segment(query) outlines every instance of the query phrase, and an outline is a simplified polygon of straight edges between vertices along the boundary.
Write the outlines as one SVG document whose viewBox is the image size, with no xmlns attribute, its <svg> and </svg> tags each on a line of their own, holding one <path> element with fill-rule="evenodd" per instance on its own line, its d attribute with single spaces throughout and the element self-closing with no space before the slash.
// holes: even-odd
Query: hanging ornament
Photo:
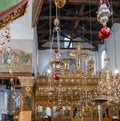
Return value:
<svg viewBox="0 0 120 121">
<path fill-rule="evenodd" d="M 112 13 L 107 5 L 107 4 L 106 0 L 100 0 L 100 5 L 98 10 L 97 17 L 98 23 L 99 21 L 101 25 L 102 24 L 104 26 L 106 26 L 107 22 L 108 22 L 109 18 L 112 14 Z"/>
<path fill-rule="evenodd" d="M 60 79 L 60 75 L 61 74 L 57 73 L 53 75 L 53 79 L 58 80 Z"/>
<path fill-rule="evenodd" d="M 112 32 L 110 28 L 108 27 L 103 27 L 99 32 L 99 38 L 104 40 L 105 39 L 106 39 L 110 36 Z"/>
<path fill-rule="evenodd" d="M 60 22 L 59 23 L 59 19 L 55 18 L 57 19 L 54 19 L 54 25 L 57 26 L 58 26 Z"/>
<path fill-rule="evenodd" d="M 67 0 L 54 0 L 54 2 L 56 6 L 56 7 L 61 8 L 65 5 L 66 1 Z"/>
<path fill-rule="evenodd" d="M 112 31 L 111 32 L 110 28 L 106 27 L 107 25 L 107 21 L 108 23 L 109 18 L 112 14 L 112 10 L 109 8 L 111 7 L 106 5 L 108 4 L 109 6 L 109 2 L 105 0 L 100 0 L 99 4 L 99 8 L 97 13 L 97 17 L 98 23 L 99 21 L 101 25 L 102 23 L 103 27 L 100 31 L 99 34 L 99 38 L 102 39 L 106 39 L 111 35 Z"/>
<path fill-rule="evenodd" d="M 58 27 L 59 23 L 59 20 L 57 18 L 54 20 L 54 24 L 55 26 L 53 30 L 53 36 L 52 37 L 51 50 L 52 48 L 54 36 L 55 31 L 57 34 L 57 49 L 54 50 L 54 55 L 52 60 L 51 58 L 50 64 L 53 70 L 53 79 L 58 80 L 60 79 L 61 69 L 63 65 L 63 60 L 61 58 L 60 51 L 60 47 L 59 38 L 60 34 L 59 36 L 60 28 Z"/>
<path fill-rule="evenodd" d="M 48 100 L 48 102 L 52 102 L 52 97 L 49 97 Z"/>
<path fill-rule="evenodd" d="M 56 57 L 60 56 L 58 54 L 59 52 L 57 48 L 56 50 L 55 48 L 54 53 Z"/>
<path fill-rule="evenodd" d="M 6 42 L 10 42 L 11 37 L 10 34 L 10 29 L 7 25 L 7 27 L 5 27 L 1 33 L 1 41 L 2 39 L 1 45 L 5 44 Z"/>
<path fill-rule="evenodd" d="M 53 79 L 58 80 L 60 79 L 61 69 L 61 68 L 63 64 L 63 62 L 60 56 L 58 49 L 55 49 L 54 52 L 54 56 L 52 60 L 50 62 L 51 67 L 52 65 L 53 73 Z"/>
</svg>

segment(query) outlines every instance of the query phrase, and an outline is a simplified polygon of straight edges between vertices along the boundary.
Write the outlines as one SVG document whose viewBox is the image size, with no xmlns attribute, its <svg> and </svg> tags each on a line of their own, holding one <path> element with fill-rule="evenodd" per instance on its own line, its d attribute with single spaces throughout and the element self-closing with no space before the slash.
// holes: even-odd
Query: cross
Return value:
<svg viewBox="0 0 120 121">
<path fill-rule="evenodd" d="M 80 43 L 78 43 L 75 51 L 70 51 L 68 52 L 68 56 L 74 58 L 76 62 L 76 69 L 77 71 L 81 71 L 82 59 L 87 58 L 89 56 L 88 52 L 84 52 L 82 49 L 82 45 L 81 47 Z"/>
</svg>

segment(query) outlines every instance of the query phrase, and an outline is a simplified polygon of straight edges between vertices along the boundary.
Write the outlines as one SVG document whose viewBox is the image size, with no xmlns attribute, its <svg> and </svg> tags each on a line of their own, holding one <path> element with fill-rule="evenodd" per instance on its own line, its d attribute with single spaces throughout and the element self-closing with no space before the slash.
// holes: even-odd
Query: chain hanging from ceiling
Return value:
<svg viewBox="0 0 120 121">
<path fill-rule="evenodd" d="M 53 44 L 55 37 L 56 34 L 57 42 L 57 47 L 54 51 L 53 56 L 49 63 L 51 67 L 52 71 L 52 75 L 51 73 L 52 76 L 50 82 L 49 80 L 50 86 L 50 87 L 48 91 L 49 97 L 48 101 L 51 102 L 52 102 L 53 94 L 55 90 L 54 91 L 53 82 L 52 84 L 53 80 L 59 81 L 59 86 L 57 92 L 58 90 L 57 96 L 58 94 L 57 108 L 60 112 L 58 113 L 61 113 L 62 105 L 62 95 L 61 84 L 60 80 L 62 65 L 63 67 L 63 62 L 60 52 L 60 34 L 59 21 L 57 13 L 57 5 L 56 8 L 56 17 L 54 21 L 54 25 L 55 27 L 53 29 L 52 36 L 52 40 L 50 48 L 50 52 L 52 52 Z M 51 34 L 50 35 L 51 37 Z"/>
</svg>

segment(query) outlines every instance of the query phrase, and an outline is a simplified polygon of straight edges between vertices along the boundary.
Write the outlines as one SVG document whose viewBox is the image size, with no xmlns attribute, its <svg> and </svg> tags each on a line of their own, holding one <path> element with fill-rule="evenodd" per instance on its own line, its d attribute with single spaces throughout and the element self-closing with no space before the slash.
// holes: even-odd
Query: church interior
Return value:
<svg viewBox="0 0 120 121">
<path fill-rule="evenodd" d="M 0 121 L 120 121 L 120 47 L 120 43 L 119 39 L 120 29 L 120 0 L 0 0 Z"/>
</svg>

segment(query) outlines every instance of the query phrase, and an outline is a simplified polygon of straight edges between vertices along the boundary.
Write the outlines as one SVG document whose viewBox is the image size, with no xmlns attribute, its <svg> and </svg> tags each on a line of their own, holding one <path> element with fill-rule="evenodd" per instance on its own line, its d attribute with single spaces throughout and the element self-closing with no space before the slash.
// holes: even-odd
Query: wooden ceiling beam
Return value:
<svg viewBox="0 0 120 121">
<path fill-rule="evenodd" d="M 40 40 L 49 34 L 47 33 L 46 33 L 41 36 L 39 36 L 39 38 L 38 43 L 39 41 Z"/>
<path fill-rule="evenodd" d="M 83 4 L 87 5 L 92 4 L 90 5 L 95 5 L 95 6 L 99 4 L 99 1 L 95 0 L 88 0 L 90 1 L 86 0 L 67 0 L 66 4 L 78 5 L 82 5 Z M 120 1 L 118 0 L 119 1 L 115 1 L 109 2 L 113 5 L 118 6 L 120 5 Z M 44 4 L 49 4 L 49 0 L 44 0 Z M 52 0 L 52 1 L 53 1 L 54 0 Z"/>
<path fill-rule="evenodd" d="M 66 16 L 61 16 L 57 18 L 60 20 L 72 21 L 76 21 L 76 20 L 89 22 L 90 21 L 90 17 L 78 17 L 76 16 L 72 17 L 68 16 L 70 17 Z M 44 20 L 49 20 L 49 16 L 40 16 L 39 20 L 46 21 Z M 91 22 L 97 22 L 97 17 L 91 17 Z M 114 18 L 114 21 L 112 22 L 120 22 L 120 19 L 118 18 Z M 55 19 L 57 17 L 55 16 L 51 16 L 51 19 Z M 110 18 L 110 20 L 111 20 L 111 19 Z"/>
<path fill-rule="evenodd" d="M 83 14 L 84 8 L 85 10 L 85 5 L 82 5 L 82 7 L 81 5 L 78 13 L 78 17 L 82 12 Z M 70 46 L 73 40 L 73 38 L 75 34 L 76 33 L 72 33 L 70 37 L 70 39 L 69 43 L 68 48 L 70 48 Z M 77 29 L 78 25 L 80 20 L 76 20 L 75 22 L 74 29 Z"/>
<path fill-rule="evenodd" d="M 63 30 L 61 31 L 62 35 L 64 32 L 65 34 L 68 33 L 79 33 L 83 34 L 83 30 L 78 30 L 74 29 L 76 30 L 72 29 L 74 30 Z M 42 34 L 49 33 L 49 30 L 47 29 L 40 29 L 39 31 L 38 29 L 38 34 Z M 84 30 L 84 34 L 90 34 L 90 31 L 88 30 Z M 94 34 L 98 34 L 98 32 L 96 31 L 92 31 L 91 29 L 91 33 Z M 52 31 L 52 30 L 51 29 L 51 31 Z"/>
<path fill-rule="evenodd" d="M 69 9 L 65 9 L 64 6 L 61 10 L 61 11 L 67 13 L 65 14 L 75 16 L 75 12 L 74 12 Z"/>
<path fill-rule="evenodd" d="M 78 5 L 85 4 L 85 5 L 89 4 L 94 5 L 98 5 L 100 3 L 96 0 L 88 0 L 90 1 L 86 0 L 67 0 L 66 4 Z M 111 4 L 117 6 L 119 6 L 120 5 L 120 1 L 119 0 L 117 1 L 112 1 Z"/>
<path fill-rule="evenodd" d="M 96 8 L 91 9 L 91 11 L 90 10 L 86 11 L 85 11 L 79 15 L 84 15 L 84 16 L 88 14 L 90 14 L 90 11 L 91 13 L 95 11 L 97 12 L 98 10 L 98 8 L 94 7 Z M 96 16 L 97 18 L 97 13 Z"/>
<path fill-rule="evenodd" d="M 45 6 L 45 7 L 41 9 L 41 13 L 43 13 L 47 11 L 49 11 L 49 6 Z"/>
<path fill-rule="evenodd" d="M 38 31 L 41 27 L 42 28 L 48 24 L 48 21 L 45 21 L 45 22 L 37 26 Z"/>
<path fill-rule="evenodd" d="M 93 43 L 90 41 L 93 41 L 87 38 L 88 37 L 82 36 L 80 35 L 81 38 L 85 41 L 92 46 L 96 48 L 97 52 L 98 50 L 98 45 L 95 44 L 97 43 Z"/>
<path fill-rule="evenodd" d="M 83 40 L 73 40 L 72 43 L 79 43 L 77 42 L 84 43 L 89 43 Z M 93 45 L 94 43 L 97 44 L 104 44 L 104 41 L 98 41 L 100 40 L 96 41 L 92 41 Z M 38 41 L 42 43 L 43 42 L 48 42 L 48 41 L 47 39 L 40 39 L 40 37 Z M 60 38 L 60 41 L 61 43 L 68 42 L 70 41 L 66 40 L 61 40 Z M 57 42 L 57 40 L 54 40 L 54 42 Z M 53 41 L 49 41 L 50 42 L 51 42 Z"/>
<path fill-rule="evenodd" d="M 80 15 L 81 14 L 85 12 L 83 12 L 85 8 L 85 5 L 82 5 L 80 8 L 78 15 L 79 17 Z M 74 28 L 76 29 L 79 23 L 79 20 L 76 20 Z"/>
<path fill-rule="evenodd" d="M 72 4 L 76 5 L 81 4 L 79 5 L 84 4 L 93 4 L 94 5 L 98 4 L 98 1 L 94 0 L 88 0 L 90 1 L 86 0 L 67 0 L 67 3 L 65 4 Z"/>
<path fill-rule="evenodd" d="M 90 17 L 79 17 L 75 16 L 73 17 L 63 16 L 59 16 L 58 19 L 61 20 L 66 20 L 70 21 L 73 20 L 86 21 L 90 21 Z M 39 20 L 45 20 L 49 19 L 50 16 L 40 16 Z M 97 17 L 91 17 L 91 20 L 92 22 L 97 21 Z M 51 19 L 55 19 L 57 17 L 55 16 L 51 16 Z"/>
</svg>

